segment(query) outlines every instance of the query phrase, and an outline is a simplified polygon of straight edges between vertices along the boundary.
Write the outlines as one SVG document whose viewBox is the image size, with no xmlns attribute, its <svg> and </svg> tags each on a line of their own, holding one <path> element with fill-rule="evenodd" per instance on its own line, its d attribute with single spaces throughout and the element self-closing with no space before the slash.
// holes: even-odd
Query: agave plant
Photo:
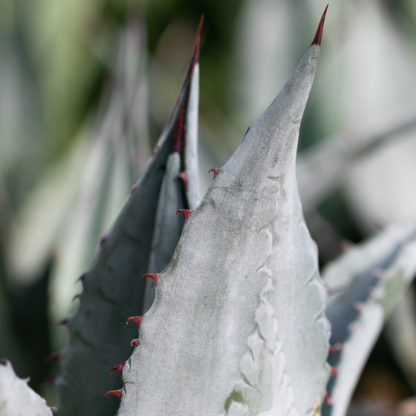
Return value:
<svg viewBox="0 0 416 416">
<path fill-rule="evenodd" d="M 406 288 L 416 272 L 416 224 L 408 224 L 387 230 L 373 240 L 353 249 L 329 266 L 321 278 L 318 268 L 317 250 L 304 221 L 296 180 L 296 157 L 301 120 L 313 82 L 321 46 L 326 8 L 312 42 L 284 87 L 260 118 L 248 129 L 241 144 L 224 166 L 212 169 L 212 183 L 200 202 L 197 153 L 199 54 L 202 25 L 201 20 L 190 64 L 172 114 L 143 174 L 133 186 L 128 200 L 112 228 L 100 241 L 100 251 L 89 270 L 80 277 L 83 287 L 78 312 L 66 321 L 70 335 L 69 343 L 61 355 L 62 374 L 58 382 L 60 401 L 58 415 L 113 415 L 119 403 L 104 395 L 115 395 L 121 400 L 118 416 L 217 416 L 344 415 L 358 376 L 385 318 Z M 0 391 L 0 405 L 16 414 L 48 415 L 50 411 L 12 371 L 10 365 L 0 366 L 0 387 L 7 384 L 19 386 L 6 394 Z M 113 373 L 122 374 L 122 382 Z"/>
</svg>

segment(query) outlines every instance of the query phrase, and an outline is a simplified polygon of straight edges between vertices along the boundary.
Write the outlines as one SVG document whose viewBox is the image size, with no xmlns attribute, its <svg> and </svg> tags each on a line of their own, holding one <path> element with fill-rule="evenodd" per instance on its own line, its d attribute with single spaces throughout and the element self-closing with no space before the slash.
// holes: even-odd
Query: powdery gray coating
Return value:
<svg viewBox="0 0 416 416">
<path fill-rule="evenodd" d="M 21 379 L 15 374 L 11 364 L 7 361 L 4 365 L 0 363 L 0 416 L 52 416 L 52 412 L 46 404 L 45 400 L 33 391 L 28 385 L 28 379 Z"/>
<path fill-rule="evenodd" d="M 327 295 L 317 271 L 317 253 L 304 222 L 298 195 L 295 176 L 295 162 L 300 122 L 314 77 L 319 47 L 311 46 L 285 87 L 269 108 L 251 128 L 243 142 L 213 182 L 201 204 L 193 213 L 185 227 L 172 260 L 159 279 L 155 302 L 143 320 L 140 333 L 140 344 L 123 370 L 124 386 L 119 416 L 175 416 L 310 415 L 317 399 L 322 399 L 328 377 L 327 355 L 329 332 L 328 324 L 323 312 Z"/>
<path fill-rule="evenodd" d="M 361 247 L 353 249 L 353 253 L 347 253 L 328 268 L 327 275 L 329 281 L 335 282 L 337 275 L 341 277 L 342 281 L 352 283 L 354 276 L 358 276 L 371 269 L 384 258 L 382 254 L 386 255 L 401 244 L 401 248 L 393 262 L 388 269 L 384 271 L 383 276 L 379 281 L 355 322 L 350 336 L 344 344 L 341 359 L 338 365 L 338 374 L 336 378 L 331 397 L 333 404 L 326 414 L 332 416 L 342 416 L 346 415 L 351 398 L 360 375 L 373 346 L 377 339 L 385 321 L 412 281 L 416 273 L 416 224 L 411 224 L 391 226 L 377 237 L 372 239 Z M 331 301 L 336 303 L 336 297 Z"/>
<path fill-rule="evenodd" d="M 63 375 L 58 384 L 60 397 L 59 416 L 113 416 L 119 405 L 117 398 L 104 396 L 107 391 L 119 389 L 123 384 L 118 374 L 109 375 L 109 371 L 113 366 L 126 360 L 131 354 L 132 348 L 130 344 L 131 339 L 137 338 L 137 326 L 133 323 L 125 325 L 126 320 L 129 316 L 140 315 L 145 311 L 145 291 L 148 298 L 154 292 L 152 279 L 140 277 L 146 273 L 159 272 L 166 266 L 171 258 L 182 230 L 183 218 L 176 215 L 176 210 L 189 207 L 181 179 L 172 177 L 178 170 L 178 166 L 174 167 L 168 160 L 178 161 L 176 156 L 172 156 L 173 146 L 177 138 L 180 124 L 179 120 L 182 107 L 186 108 L 190 95 L 195 95 L 194 90 L 199 88 L 198 77 L 192 76 L 196 64 L 194 56 L 169 122 L 157 144 L 155 153 L 149 162 L 143 174 L 137 182 L 135 188 L 101 247 L 97 258 L 85 277 L 84 287 L 78 312 L 68 323 L 70 340 L 61 357 Z M 170 228 L 177 232 L 157 247 L 153 247 L 155 235 L 162 226 L 166 228 L 169 221 L 173 221 Z M 187 118 L 197 116 L 194 103 L 193 111 L 187 111 L 184 125 L 185 131 L 189 122 L 196 122 Z M 156 264 L 161 270 L 148 270 L 151 257 L 158 259 Z M 169 194 L 161 197 L 160 193 L 168 190 Z M 187 140 L 196 140 L 195 135 Z M 163 218 L 164 214 L 169 215 L 169 219 Z M 186 155 L 181 155 L 182 159 L 186 161 Z M 161 207 L 165 202 L 171 205 Z M 182 145 L 182 151 L 188 151 Z M 179 194 L 171 196 L 175 191 Z"/>
</svg>

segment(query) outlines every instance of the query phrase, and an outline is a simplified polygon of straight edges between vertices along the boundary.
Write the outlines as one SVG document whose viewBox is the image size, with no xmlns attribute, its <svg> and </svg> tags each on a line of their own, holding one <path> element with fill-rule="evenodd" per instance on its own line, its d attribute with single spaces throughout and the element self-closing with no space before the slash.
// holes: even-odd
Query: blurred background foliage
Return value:
<svg viewBox="0 0 416 416">
<path fill-rule="evenodd" d="M 76 294 L 81 288 L 74 282 L 92 260 L 97 242 L 117 215 L 135 178 L 139 175 L 167 119 L 190 56 L 199 17 L 205 15 L 201 57 L 200 129 L 201 177 L 205 189 L 208 185 L 210 168 L 222 165 L 240 142 L 246 130 L 278 92 L 311 39 L 326 2 L 319 0 L 154 0 L 150 1 L 90 0 L 36 0 L 2 0 L 0 8 L 0 356 L 10 358 L 20 376 L 31 376 L 31 385 L 54 401 L 53 377 L 58 373 L 58 365 L 45 362 L 45 357 L 64 345 L 67 331 L 51 324 L 76 309 Z M 369 236 L 387 224 L 416 217 L 416 5 L 415 0 L 349 0 L 330 4 L 317 76 L 300 134 L 299 183 L 307 221 L 319 247 L 322 266 L 348 246 Z M 381 338 L 370 359 L 357 390 L 351 414 L 383 414 L 393 407 L 393 414 L 416 414 L 413 402 L 402 402 L 416 393 L 416 339 L 414 295 L 409 295 Z"/>
</svg>

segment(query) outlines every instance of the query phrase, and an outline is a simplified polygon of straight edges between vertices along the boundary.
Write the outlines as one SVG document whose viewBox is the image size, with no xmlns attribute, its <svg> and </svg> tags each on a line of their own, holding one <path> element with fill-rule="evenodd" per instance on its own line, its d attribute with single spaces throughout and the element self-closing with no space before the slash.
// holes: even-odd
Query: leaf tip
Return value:
<svg viewBox="0 0 416 416">
<path fill-rule="evenodd" d="M 311 44 L 311 46 L 316 45 L 314 46 L 319 46 L 321 45 L 323 32 L 326 15 L 329 4 L 327 4 L 320 21 L 314 38 Z"/>
<path fill-rule="evenodd" d="M 196 37 L 194 50 L 193 57 L 193 62 L 194 64 L 199 61 L 200 46 L 202 33 L 204 20 L 204 14 L 202 14 L 200 18 L 200 22 L 199 23 Z"/>
</svg>

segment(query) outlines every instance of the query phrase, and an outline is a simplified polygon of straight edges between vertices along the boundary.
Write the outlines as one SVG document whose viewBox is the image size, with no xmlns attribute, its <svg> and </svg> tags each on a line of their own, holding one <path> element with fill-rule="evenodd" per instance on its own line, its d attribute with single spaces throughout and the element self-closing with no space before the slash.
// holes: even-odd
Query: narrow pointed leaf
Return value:
<svg viewBox="0 0 416 416">
<path fill-rule="evenodd" d="M 141 315 L 151 302 L 146 303 L 145 298 L 152 299 L 154 288 L 153 280 L 140 278 L 145 273 L 162 271 L 172 255 L 181 232 L 183 221 L 175 215 L 177 209 L 189 208 L 191 202 L 181 195 L 186 195 L 185 186 L 178 176 L 186 168 L 188 145 L 191 140 L 196 141 L 196 134 L 190 134 L 195 128 L 188 129 L 188 123 L 196 125 L 197 110 L 195 101 L 190 111 L 189 103 L 198 96 L 198 78 L 194 72 L 198 65 L 198 47 L 196 47 L 182 88 L 170 119 L 143 174 L 132 189 L 130 197 L 108 235 L 103 239 L 97 259 L 85 276 L 79 311 L 68 323 L 71 341 L 61 357 L 64 371 L 59 387 L 61 400 L 59 411 L 60 416 L 79 415 L 114 415 L 117 405 L 103 395 L 107 392 L 119 389 L 122 381 L 116 377 L 109 377 L 108 372 L 114 365 L 127 359 L 131 352 L 130 341 L 137 336 L 137 326 L 123 324 L 128 316 Z M 195 177 L 189 177 L 189 187 L 194 186 Z M 169 234 L 166 239 L 161 238 L 162 228 Z M 151 266 L 160 270 L 150 270 Z M 196 148 L 195 142 L 191 147 Z"/>
<path fill-rule="evenodd" d="M 331 378 L 328 384 L 328 392 L 331 398 L 332 406 L 324 405 L 322 415 L 341 416 L 345 415 L 354 389 L 366 361 L 387 317 L 408 287 L 416 272 L 416 224 L 391 227 L 373 239 L 359 247 L 353 248 L 329 266 L 324 275 L 332 294 L 327 307 L 327 315 L 331 323 L 332 334 L 330 342 L 334 347 L 328 358 L 330 365 L 337 368 L 337 375 Z"/>
<path fill-rule="evenodd" d="M 28 385 L 28 380 L 20 379 L 15 373 L 9 361 L 4 364 L 0 364 L 0 415 L 9 416 L 52 416 L 52 412 L 46 404 L 45 400 L 33 391 Z"/>
<path fill-rule="evenodd" d="M 326 293 L 318 273 L 316 248 L 304 223 L 295 178 L 295 162 L 300 122 L 314 77 L 319 49 L 319 45 L 311 45 L 288 82 L 268 109 L 250 129 L 243 142 L 215 179 L 200 205 L 195 209 L 186 225 L 173 258 L 158 280 L 155 302 L 141 322 L 140 344 L 123 369 L 124 389 L 119 416 L 202 415 L 312 415 L 324 394 L 329 371 L 326 361 L 328 347 L 329 329 L 324 313 Z"/>
</svg>

